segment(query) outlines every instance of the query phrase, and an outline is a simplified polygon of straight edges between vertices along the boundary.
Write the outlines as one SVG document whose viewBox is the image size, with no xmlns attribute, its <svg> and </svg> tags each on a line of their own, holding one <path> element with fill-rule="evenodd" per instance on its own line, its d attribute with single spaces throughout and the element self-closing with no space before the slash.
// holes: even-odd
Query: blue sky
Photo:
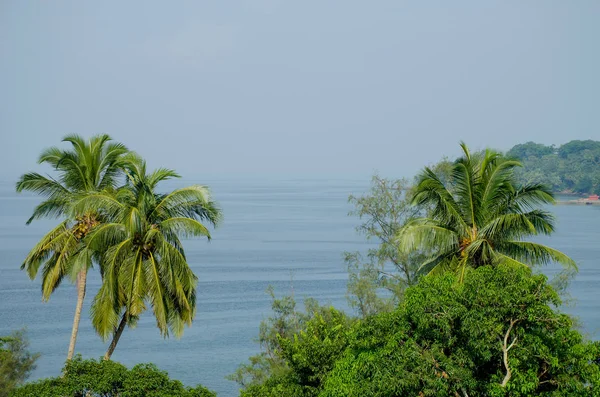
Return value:
<svg viewBox="0 0 600 397">
<path fill-rule="evenodd" d="M 145 2 L 17 1 L 0 2 L 0 130 L 3 152 L 0 161 L 0 177 L 10 181 L 27 171 L 39 169 L 34 162 L 43 148 L 57 144 L 66 133 L 108 133 L 146 157 L 151 166 L 165 166 L 176 169 L 186 178 L 253 177 L 334 177 L 367 178 L 375 171 L 390 177 L 411 176 L 424 165 L 459 153 L 458 140 L 465 140 L 472 148 L 494 147 L 502 150 L 526 141 L 561 144 L 572 139 L 600 139 L 600 0 L 558 1 L 281 1 L 277 0 Z"/>
</svg>

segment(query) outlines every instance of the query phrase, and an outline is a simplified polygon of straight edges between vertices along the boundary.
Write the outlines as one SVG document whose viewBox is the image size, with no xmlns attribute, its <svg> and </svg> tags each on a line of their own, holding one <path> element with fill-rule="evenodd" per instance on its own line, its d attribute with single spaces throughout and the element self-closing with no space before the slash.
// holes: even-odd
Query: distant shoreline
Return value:
<svg viewBox="0 0 600 397">
<path fill-rule="evenodd" d="M 596 201 L 592 201 L 574 200 L 569 200 L 567 201 L 556 201 L 555 204 L 558 205 L 586 205 L 599 206 L 600 204 L 600 200 Z"/>
</svg>

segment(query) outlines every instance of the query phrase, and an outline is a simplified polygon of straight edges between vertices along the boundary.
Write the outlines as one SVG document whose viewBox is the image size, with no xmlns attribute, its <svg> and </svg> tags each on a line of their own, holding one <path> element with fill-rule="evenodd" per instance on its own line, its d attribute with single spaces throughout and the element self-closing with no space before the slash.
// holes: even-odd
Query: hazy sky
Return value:
<svg viewBox="0 0 600 397">
<path fill-rule="evenodd" d="M 0 132 L 2 148 L 0 177 L 11 180 L 27 171 L 38 169 L 35 162 L 42 148 L 57 144 L 66 133 L 108 133 L 146 157 L 151 166 L 168 166 L 191 178 L 230 176 L 316 177 L 320 176 L 367 177 L 376 170 L 385 176 L 408 176 L 444 155 L 457 155 L 459 139 L 476 148 L 491 146 L 502 150 L 526 141 L 560 144 L 572 139 L 600 139 L 600 0 L 433 1 L 306 1 L 251 0 L 241 1 L 108 1 L 0 1 Z"/>
</svg>

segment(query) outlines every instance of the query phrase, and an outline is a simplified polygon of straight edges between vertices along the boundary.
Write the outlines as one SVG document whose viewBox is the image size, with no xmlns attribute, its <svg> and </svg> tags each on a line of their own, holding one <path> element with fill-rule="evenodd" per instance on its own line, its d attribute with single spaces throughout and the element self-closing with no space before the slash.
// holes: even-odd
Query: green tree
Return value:
<svg viewBox="0 0 600 397">
<path fill-rule="evenodd" d="M 511 157 L 524 158 L 534 157 L 535 158 L 541 158 L 547 155 L 553 154 L 555 151 L 554 147 L 550 146 L 546 146 L 542 144 L 538 144 L 530 141 L 524 144 L 519 144 L 510 149 L 510 151 L 506 154 Z"/>
<path fill-rule="evenodd" d="M 271 372 L 263 382 L 251 384 L 240 393 L 241 397 L 278 397 L 283 396 L 306 397 L 316 397 L 321 390 L 327 376 L 348 345 L 348 336 L 352 321 L 343 313 L 333 308 L 322 308 L 307 321 L 299 332 L 289 336 L 278 335 L 280 349 L 276 353 L 285 365 L 277 373 Z"/>
<path fill-rule="evenodd" d="M 344 252 L 344 258 L 349 274 L 349 279 L 347 288 L 349 304 L 363 317 L 382 311 L 393 309 L 401 297 L 406 287 L 415 284 L 417 280 L 416 272 L 423 258 L 420 252 L 407 253 L 400 251 L 395 241 L 395 237 L 407 221 L 419 215 L 419 209 L 410 205 L 407 193 L 410 188 L 408 180 L 387 180 L 376 175 L 372 177 L 370 191 L 362 196 L 350 196 L 348 201 L 356 207 L 348 214 L 358 216 L 363 222 L 355 229 L 369 241 L 373 241 L 378 244 L 375 248 L 370 248 L 365 258 L 360 252 Z M 392 293 L 383 296 L 378 292 L 382 287 Z"/>
<path fill-rule="evenodd" d="M 558 149 L 558 153 L 560 157 L 565 158 L 575 155 L 584 155 L 585 152 L 588 151 L 600 150 L 600 142 L 591 140 L 587 140 L 583 141 L 581 140 L 573 140 L 563 145 Z"/>
<path fill-rule="evenodd" d="M 31 279 L 35 278 L 40 267 L 42 267 L 42 297 L 45 302 L 67 275 L 76 280 L 77 286 L 77 300 L 67 359 L 71 359 L 74 353 L 83 302 L 85 297 L 87 272 L 93 261 L 93 255 L 83 242 L 85 236 L 103 220 L 97 211 L 72 212 L 71 204 L 75 197 L 83 193 L 88 193 L 115 188 L 123 165 L 123 155 L 128 151 L 121 143 L 110 143 L 111 138 L 107 135 L 97 135 L 87 141 L 77 135 L 69 135 L 62 140 L 72 145 L 71 150 L 64 150 L 54 147 L 45 150 L 37 161 L 51 166 L 57 174 L 57 177 L 45 176 L 38 173 L 28 173 L 23 175 L 17 183 L 16 188 L 18 192 L 29 191 L 42 195 L 44 199 L 35 209 L 27 224 L 41 217 L 60 217 L 64 219 L 59 225 L 46 234 L 28 254 L 20 269 L 26 270 Z"/>
<path fill-rule="evenodd" d="M 113 361 L 99 360 L 83 360 L 78 356 L 65 364 L 62 377 L 45 379 L 24 385 L 11 394 L 12 397 L 54 397 L 58 396 L 73 397 L 93 396 L 114 397 L 124 396 L 131 397 L 216 397 L 216 393 L 200 385 L 193 388 L 184 386 L 180 381 L 170 379 L 167 373 L 158 369 L 154 364 L 138 364 L 129 370 L 121 364 Z"/>
<path fill-rule="evenodd" d="M 401 250 L 405 252 L 420 250 L 431 253 L 419 268 L 424 273 L 452 271 L 457 272 L 461 281 L 467 267 L 475 267 L 505 263 L 518 266 L 531 266 L 555 261 L 576 269 L 574 261 L 562 252 L 541 244 L 524 241 L 526 237 L 538 234 L 551 234 L 554 229 L 554 217 L 547 211 L 540 209 L 541 205 L 554 203 L 553 195 L 544 185 L 532 184 L 520 187 L 515 183 L 514 170 L 520 163 L 491 150 L 472 155 L 463 142 L 463 156 L 455 161 L 450 185 L 443 183 L 431 169 L 426 168 L 419 177 L 412 201 L 415 206 L 430 209 L 429 216 L 412 220 L 398 234 L 397 241 Z"/>
<path fill-rule="evenodd" d="M 24 330 L 13 332 L 10 336 L 4 337 L 0 337 L 0 397 L 7 397 L 12 390 L 23 383 L 35 368 L 35 363 L 40 354 L 31 354 L 28 349 L 29 343 Z"/>
<path fill-rule="evenodd" d="M 323 314 L 327 309 L 320 306 L 316 300 L 309 298 L 304 301 L 304 311 L 298 309 L 296 300 L 293 294 L 277 298 L 272 287 L 270 285 L 267 291 L 271 298 L 271 307 L 273 315 L 261 321 L 257 341 L 260 346 L 261 352 L 249 358 L 249 363 L 241 364 L 233 374 L 229 375 L 227 379 L 237 382 L 243 389 L 262 384 L 271 377 L 279 377 L 288 371 L 288 366 L 282 355 L 281 341 L 292 338 L 304 328 L 309 320 L 319 313 Z"/>
<path fill-rule="evenodd" d="M 588 176 L 585 176 L 577 181 L 574 187 L 575 190 L 581 192 L 589 192 L 593 191 L 594 187 L 594 184 L 592 178 Z"/>
<path fill-rule="evenodd" d="M 501 265 L 467 269 L 463 284 L 459 284 L 457 275 L 449 273 L 424 278 L 415 286 L 408 289 L 404 300 L 395 312 L 378 314 L 356 324 L 351 333 L 348 347 L 333 369 L 326 377 L 321 397 L 458 396 L 594 396 L 600 393 L 599 343 L 586 341 L 575 328 L 570 317 L 555 310 L 560 304 L 559 296 L 542 275 L 533 275 L 529 268 Z"/>
<path fill-rule="evenodd" d="M 94 192 L 83 195 L 77 199 L 73 207 L 78 211 L 94 211 L 102 214 L 108 221 L 97 227 L 86 236 L 85 242 L 90 249 L 100 253 L 103 283 L 93 302 L 91 311 L 93 326 L 101 337 L 106 340 L 112 334 L 112 339 L 104 358 L 109 360 L 126 325 L 133 326 L 148 304 L 152 307 L 157 326 L 163 336 L 167 337 L 170 331 L 177 337 L 181 336 L 185 325 L 191 325 L 196 309 L 196 290 L 197 278 L 189 267 L 181 241 L 182 237 L 210 237 L 209 231 L 200 221 L 206 221 L 215 226 L 220 222 L 221 212 L 211 197 L 207 186 L 195 185 L 175 190 L 167 194 L 156 192 L 159 182 L 178 177 L 174 171 L 162 168 L 147 174 L 145 161 L 134 155 L 129 155 L 127 168 L 127 185 L 116 192 Z"/>
</svg>

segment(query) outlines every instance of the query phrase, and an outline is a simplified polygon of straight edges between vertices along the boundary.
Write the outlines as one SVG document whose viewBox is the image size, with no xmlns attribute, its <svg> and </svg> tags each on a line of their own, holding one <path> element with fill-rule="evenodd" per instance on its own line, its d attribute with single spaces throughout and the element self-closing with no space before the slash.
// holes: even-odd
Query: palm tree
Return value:
<svg viewBox="0 0 600 397">
<path fill-rule="evenodd" d="M 157 325 L 162 335 L 167 338 L 170 331 L 177 337 L 182 336 L 184 324 L 190 326 L 195 315 L 197 278 L 189 267 L 180 237 L 210 237 L 209 231 L 200 221 L 207 221 L 216 227 L 222 215 L 205 186 L 195 185 L 179 189 L 167 194 L 156 193 L 158 182 L 179 176 L 173 170 L 159 169 L 147 175 L 145 162 L 138 158 L 132 159 L 128 172 L 128 184 L 115 194 L 104 192 L 85 195 L 78 200 L 74 207 L 103 212 L 110 221 L 101 225 L 88 235 L 86 242 L 91 249 L 105 250 L 102 260 L 103 283 L 92 305 L 92 322 L 99 335 L 106 341 L 112 334 L 112 339 L 104 358 L 109 360 L 126 325 L 133 326 L 148 303 L 152 306 Z"/>
<path fill-rule="evenodd" d="M 397 241 L 401 249 L 409 252 L 420 248 L 430 253 L 419 269 L 422 274 L 451 270 L 457 272 L 461 281 L 466 268 L 503 263 L 519 266 L 533 266 L 555 261 L 572 268 L 576 268 L 574 261 L 562 252 L 541 244 L 525 241 L 526 237 L 539 234 L 551 234 L 554 230 L 554 217 L 539 206 L 555 203 L 553 196 L 546 186 L 539 184 L 516 185 L 514 174 L 515 168 L 521 166 L 519 162 L 491 150 L 472 155 L 465 144 L 461 143 L 463 154 L 454 164 L 449 183 L 445 183 L 428 167 L 419 175 L 417 185 L 414 189 L 412 203 L 428 212 L 428 216 L 410 221 L 398 234 Z"/>
<path fill-rule="evenodd" d="M 69 135 L 62 140 L 73 145 L 69 151 L 54 147 L 45 150 L 39 158 L 38 162 L 50 165 L 58 174 L 57 178 L 36 173 L 25 173 L 16 184 L 17 192 L 32 191 L 46 198 L 34 210 L 26 224 L 43 217 L 64 217 L 63 221 L 43 237 L 29 253 L 21 266 L 28 274 L 33 280 L 42 266 L 42 299 L 46 301 L 67 275 L 76 278 L 77 290 L 77 300 L 67 360 L 73 357 L 86 287 L 87 270 L 92 265 L 93 254 L 83 243 L 85 236 L 103 220 L 97 212 L 90 211 L 77 213 L 71 210 L 72 201 L 80 194 L 110 189 L 114 187 L 121 172 L 123 154 L 127 152 L 126 147 L 119 143 L 113 143 L 108 135 L 96 135 L 87 141 L 77 135 Z"/>
</svg>

